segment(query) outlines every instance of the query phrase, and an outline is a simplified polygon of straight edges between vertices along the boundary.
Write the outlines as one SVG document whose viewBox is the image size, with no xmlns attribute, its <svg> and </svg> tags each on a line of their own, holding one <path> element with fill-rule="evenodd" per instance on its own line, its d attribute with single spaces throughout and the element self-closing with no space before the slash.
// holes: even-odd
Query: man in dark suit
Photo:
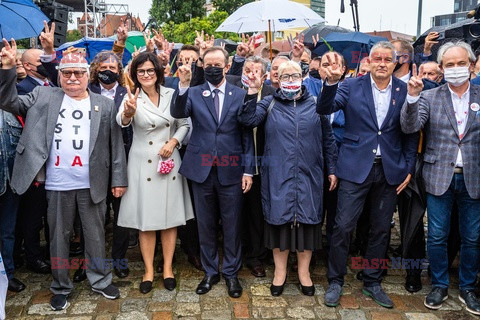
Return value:
<svg viewBox="0 0 480 320">
<path fill-rule="evenodd" d="M 244 102 L 245 91 L 226 82 L 225 75 L 228 69 L 228 54 L 222 47 L 211 47 L 204 52 L 203 61 L 206 83 L 188 89 L 191 78 L 191 67 L 188 63 L 179 68 L 180 85 L 172 101 L 171 113 L 174 118 L 184 118 L 191 117 L 193 126 L 192 134 L 179 172 L 192 181 L 194 199 L 197 216 L 202 264 L 205 270 L 205 276 L 196 289 L 197 294 L 205 294 L 220 280 L 219 269 L 219 259 L 217 247 L 216 227 L 219 214 L 222 221 L 224 239 L 222 271 L 231 297 L 239 298 L 243 291 L 237 277 L 241 264 L 240 220 L 244 193 L 250 190 L 252 183 L 253 168 L 242 164 L 244 156 L 253 157 L 253 138 L 251 132 L 243 128 L 237 120 L 237 114 Z"/>
<path fill-rule="evenodd" d="M 253 129 L 256 165 L 252 188 L 244 197 L 244 205 L 242 215 L 242 230 L 244 254 L 244 260 L 246 265 L 255 277 L 265 277 L 264 261 L 268 258 L 268 251 L 264 244 L 264 219 L 261 201 L 261 181 L 258 166 L 258 157 L 262 157 L 264 152 L 265 137 L 264 126 L 263 124 Z M 262 83 L 260 94 L 257 99 L 259 101 L 269 95 L 273 94 L 276 89 L 264 83 L 267 75 L 268 62 L 257 56 L 251 56 L 246 58 L 241 76 L 229 75 L 226 76 L 227 82 L 244 89 L 248 91 L 249 82 L 255 80 L 255 75 L 259 74 L 261 83 Z"/>
<path fill-rule="evenodd" d="M 416 151 L 418 142 L 418 135 L 405 136 L 400 129 L 400 108 L 406 97 L 406 84 L 392 76 L 396 60 L 395 49 L 390 42 L 379 42 L 371 49 L 371 74 L 360 78 L 348 79 L 342 83 L 337 92 L 338 82 L 343 73 L 337 62 L 327 68 L 327 79 L 320 98 L 317 103 L 317 112 L 321 114 L 330 114 L 342 108 L 345 115 L 345 129 L 343 142 L 340 149 L 337 165 L 337 175 L 340 180 L 339 184 L 337 214 L 332 237 L 332 247 L 329 254 L 327 277 L 329 281 L 329 286 L 325 294 L 325 304 L 329 306 L 338 305 L 346 272 L 347 260 L 351 235 L 365 203 L 369 203 L 371 212 L 370 227 L 370 236 L 365 256 L 364 284 L 363 293 L 371 297 L 379 304 L 388 308 L 393 307 L 393 303 L 381 287 L 382 266 L 371 262 L 385 257 L 390 231 L 390 224 L 396 203 L 396 197 L 408 184 L 414 171 Z"/>
</svg>

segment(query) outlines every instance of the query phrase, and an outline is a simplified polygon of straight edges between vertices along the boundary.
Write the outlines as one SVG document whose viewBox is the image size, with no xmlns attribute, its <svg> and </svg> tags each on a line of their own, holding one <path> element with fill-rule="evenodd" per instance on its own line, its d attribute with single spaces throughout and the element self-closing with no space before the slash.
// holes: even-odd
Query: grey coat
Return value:
<svg viewBox="0 0 480 320">
<path fill-rule="evenodd" d="M 60 88 L 44 87 L 40 86 L 35 88 L 30 94 L 18 97 L 15 85 L 16 73 L 14 68 L 6 70 L 0 70 L 0 108 L 12 113 L 26 118 L 25 126 L 17 146 L 11 184 L 13 191 L 19 194 L 23 194 L 31 184 L 37 174 L 44 166 L 50 153 L 55 127 L 65 92 Z M 100 95 L 90 92 L 91 108 L 89 163 L 90 193 L 94 203 L 98 203 L 107 197 L 110 178 L 112 187 L 127 186 L 127 174 L 126 159 L 120 126 L 115 122 L 116 110 L 113 101 Z"/>
<path fill-rule="evenodd" d="M 412 133 L 424 129 L 426 147 L 423 159 L 423 177 L 427 192 L 437 196 L 444 194 L 450 186 L 453 177 L 456 160 L 459 148 L 462 152 L 464 179 L 469 196 L 475 199 L 480 199 L 480 112 L 473 111 L 471 107 L 472 102 L 480 104 L 480 86 L 471 85 L 470 90 L 469 111 L 468 118 L 463 138 L 460 139 L 448 84 L 422 92 L 418 101 L 413 104 L 404 103 L 401 113 L 401 122 L 402 130 L 406 133 Z"/>
</svg>

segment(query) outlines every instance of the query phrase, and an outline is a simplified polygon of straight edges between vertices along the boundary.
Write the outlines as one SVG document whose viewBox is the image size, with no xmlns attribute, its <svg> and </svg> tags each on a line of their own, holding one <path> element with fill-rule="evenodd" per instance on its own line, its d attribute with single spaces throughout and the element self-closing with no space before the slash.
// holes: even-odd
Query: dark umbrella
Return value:
<svg viewBox="0 0 480 320">
<path fill-rule="evenodd" d="M 9 40 L 12 38 L 17 39 L 21 39 L 33 37 L 37 37 L 44 28 L 43 20 L 50 21 L 37 6 L 30 0 L 0 0 L 0 38 L 5 38 Z"/>
<path fill-rule="evenodd" d="M 214 45 L 216 46 L 225 45 L 225 51 L 226 49 L 228 53 L 235 51 L 238 45 L 237 42 L 233 41 L 229 39 L 215 39 L 214 41 Z"/>
<path fill-rule="evenodd" d="M 330 50 L 330 47 L 344 56 L 350 69 L 356 68 L 362 59 L 370 53 L 370 50 L 374 44 L 380 41 L 388 41 L 387 38 L 369 35 L 361 32 L 351 32 L 349 33 L 331 33 L 322 39 L 314 50 L 313 52 L 318 55 L 322 55 Z"/>
<path fill-rule="evenodd" d="M 314 25 L 313 26 L 304 30 L 300 33 L 300 36 L 304 35 L 304 44 L 310 48 L 312 49 L 313 47 L 313 43 L 312 36 L 315 37 L 318 35 L 320 38 L 324 38 L 328 35 L 333 32 L 342 33 L 347 33 L 352 32 L 351 30 L 341 27 L 337 26 L 327 25 L 326 25 L 322 23 Z"/>
</svg>

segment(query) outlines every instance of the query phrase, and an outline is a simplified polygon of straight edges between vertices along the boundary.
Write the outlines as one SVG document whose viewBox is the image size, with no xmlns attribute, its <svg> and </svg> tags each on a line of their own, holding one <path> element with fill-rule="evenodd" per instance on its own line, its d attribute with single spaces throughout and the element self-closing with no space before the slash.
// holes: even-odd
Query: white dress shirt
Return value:
<svg viewBox="0 0 480 320">
<path fill-rule="evenodd" d="M 466 126 L 468 119 L 469 108 L 470 90 L 470 83 L 468 88 L 464 94 L 460 97 L 455 93 L 451 89 L 449 85 L 448 87 L 451 94 L 451 98 L 457 124 L 460 140 L 462 139 Z M 462 156 L 460 148 L 458 151 L 456 163 L 456 167 L 463 167 L 463 161 Z"/>
<path fill-rule="evenodd" d="M 372 77 L 371 79 L 371 83 L 373 98 L 374 99 L 375 111 L 377 119 L 378 126 L 380 129 L 386 117 L 390 105 L 392 89 L 392 77 L 390 77 L 390 81 L 386 89 L 380 90 L 377 86 Z M 380 145 L 378 145 L 376 155 L 379 156 L 381 155 Z"/>
<path fill-rule="evenodd" d="M 208 82 L 207 83 L 210 89 L 212 94 L 212 98 L 214 98 L 214 93 L 212 92 L 216 89 L 220 90 L 219 91 L 218 93 L 219 97 L 219 114 L 218 116 L 220 120 L 221 118 L 225 94 L 226 86 L 226 80 L 225 78 L 223 82 L 218 88 Z"/>
<path fill-rule="evenodd" d="M 112 100 L 114 100 L 116 92 L 116 90 L 118 86 L 118 82 L 116 82 L 115 86 L 111 89 L 106 89 L 100 81 L 99 84 L 100 82 L 101 91 L 101 95 L 106 97 Z"/>
</svg>

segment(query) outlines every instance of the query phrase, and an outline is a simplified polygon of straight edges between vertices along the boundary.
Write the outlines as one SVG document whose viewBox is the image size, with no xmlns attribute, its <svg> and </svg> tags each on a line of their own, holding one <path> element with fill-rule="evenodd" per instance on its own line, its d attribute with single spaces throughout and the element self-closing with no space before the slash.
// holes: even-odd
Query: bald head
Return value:
<svg viewBox="0 0 480 320">
<path fill-rule="evenodd" d="M 43 51 L 38 49 L 29 49 L 24 52 L 21 59 L 24 68 L 28 76 L 34 77 L 42 79 L 44 79 L 48 76 L 41 70 L 36 69 L 40 66 L 41 66 L 40 57 L 43 53 Z"/>
</svg>

